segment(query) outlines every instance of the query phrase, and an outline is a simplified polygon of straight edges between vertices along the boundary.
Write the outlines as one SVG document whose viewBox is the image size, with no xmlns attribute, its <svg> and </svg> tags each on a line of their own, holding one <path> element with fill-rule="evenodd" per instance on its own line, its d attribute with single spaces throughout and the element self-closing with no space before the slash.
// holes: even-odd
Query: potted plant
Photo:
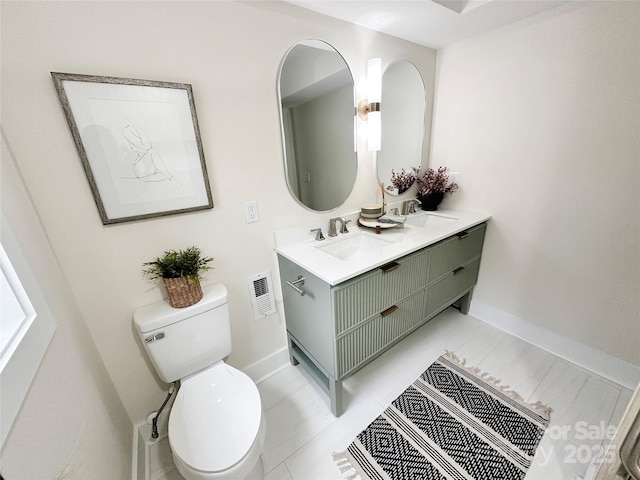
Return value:
<svg viewBox="0 0 640 480">
<path fill-rule="evenodd" d="M 459 188 L 455 182 L 449 183 L 449 178 L 446 173 L 447 167 L 439 166 L 437 171 L 430 168 L 421 176 L 416 179 L 419 186 L 418 194 L 418 198 L 422 204 L 423 210 L 436 210 L 443 199 L 446 193 L 453 193 Z"/>
<path fill-rule="evenodd" d="M 152 261 L 143 263 L 143 276 L 151 280 L 161 278 L 166 288 L 171 306 L 175 308 L 183 308 L 195 304 L 202 298 L 203 294 L 200 283 L 201 273 L 213 268 L 207 265 L 214 258 L 202 256 L 200 249 L 194 245 L 182 250 L 166 250 L 162 256 Z"/>
</svg>

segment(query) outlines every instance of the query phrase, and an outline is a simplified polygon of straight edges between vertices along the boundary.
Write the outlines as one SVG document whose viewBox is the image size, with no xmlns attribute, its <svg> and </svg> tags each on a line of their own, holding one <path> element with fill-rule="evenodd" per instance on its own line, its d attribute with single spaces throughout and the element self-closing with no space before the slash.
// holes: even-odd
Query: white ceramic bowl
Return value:
<svg viewBox="0 0 640 480">
<path fill-rule="evenodd" d="M 370 204 L 372 205 L 363 205 L 361 208 L 361 216 L 364 218 L 379 218 L 382 214 L 382 205 L 376 205 Z"/>
</svg>

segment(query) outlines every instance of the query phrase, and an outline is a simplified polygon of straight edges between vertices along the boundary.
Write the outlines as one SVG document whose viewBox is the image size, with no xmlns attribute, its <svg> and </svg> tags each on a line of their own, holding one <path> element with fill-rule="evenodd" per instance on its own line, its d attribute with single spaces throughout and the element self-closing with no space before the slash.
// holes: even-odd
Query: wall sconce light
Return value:
<svg viewBox="0 0 640 480">
<path fill-rule="evenodd" d="M 367 92 L 368 98 L 360 101 L 358 105 L 358 116 L 364 121 L 368 121 L 368 151 L 379 151 L 381 148 L 381 97 L 382 63 L 380 58 L 370 58 L 367 64 Z"/>
</svg>

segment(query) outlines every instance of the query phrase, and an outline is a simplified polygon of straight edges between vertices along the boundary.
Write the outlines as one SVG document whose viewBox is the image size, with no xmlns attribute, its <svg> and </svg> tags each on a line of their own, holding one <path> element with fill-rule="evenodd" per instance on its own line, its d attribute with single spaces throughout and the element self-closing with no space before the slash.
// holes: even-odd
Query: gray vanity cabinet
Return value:
<svg viewBox="0 0 640 480">
<path fill-rule="evenodd" d="M 293 364 L 302 363 L 330 396 L 332 412 L 337 416 L 342 412 L 342 380 L 369 362 L 438 313 L 457 301 L 462 311 L 467 314 L 472 289 L 477 279 L 485 227 L 485 223 L 477 226 L 334 286 L 330 285 L 281 255 L 278 257 L 285 312 L 290 358 Z"/>
<path fill-rule="evenodd" d="M 482 224 L 473 228 L 463 231 L 428 248 L 432 251 L 427 283 L 429 284 L 425 309 L 425 317 L 430 318 L 460 299 L 460 308 L 463 313 L 468 313 L 471 296 L 471 291 L 477 280 L 486 224 Z"/>
</svg>

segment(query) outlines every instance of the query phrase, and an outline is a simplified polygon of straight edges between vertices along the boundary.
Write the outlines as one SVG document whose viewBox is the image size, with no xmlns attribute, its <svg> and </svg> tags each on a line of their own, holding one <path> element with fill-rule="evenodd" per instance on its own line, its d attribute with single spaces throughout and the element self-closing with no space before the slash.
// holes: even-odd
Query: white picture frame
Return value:
<svg viewBox="0 0 640 480">
<path fill-rule="evenodd" d="M 214 208 L 199 130 L 191 85 L 147 80 L 51 72 L 54 83 L 103 224 L 112 224 Z"/>
</svg>

